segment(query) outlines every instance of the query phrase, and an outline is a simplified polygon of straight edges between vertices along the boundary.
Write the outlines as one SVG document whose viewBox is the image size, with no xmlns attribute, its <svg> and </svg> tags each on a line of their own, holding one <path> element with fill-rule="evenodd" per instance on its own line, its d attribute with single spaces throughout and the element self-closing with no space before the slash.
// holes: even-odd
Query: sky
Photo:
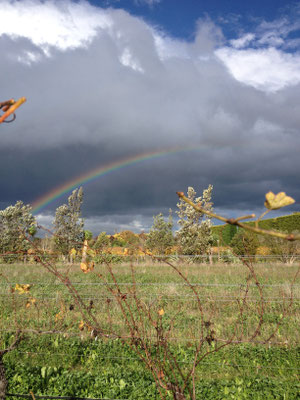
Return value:
<svg viewBox="0 0 300 400">
<path fill-rule="evenodd" d="M 28 100 L 17 112 L 17 118 L 13 123 L 0 125 L 0 210 L 20 200 L 27 204 L 37 204 L 40 198 L 50 198 L 52 193 L 92 171 L 106 170 L 112 164 L 120 166 L 88 182 L 83 182 L 84 195 L 83 214 L 87 228 L 95 234 L 104 231 L 110 233 L 127 229 L 137 232 L 149 230 L 154 216 L 161 212 L 167 215 L 170 207 L 176 216 L 177 191 L 186 191 L 190 185 L 200 194 L 212 183 L 214 209 L 226 217 L 263 212 L 264 193 L 284 191 L 296 200 L 295 205 L 282 210 L 283 214 L 300 211 L 299 158 L 300 140 L 300 2 L 284 0 L 241 1 L 237 0 L 112 0 L 94 1 L 48 0 L 0 0 L 0 51 L 1 101 L 25 96 Z M 57 207 L 67 201 L 72 189 L 35 212 L 40 224 L 50 227 Z M 123 160 L 140 160 L 122 167 Z M 154 153 L 157 157 L 144 157 Z"/>
</svg>

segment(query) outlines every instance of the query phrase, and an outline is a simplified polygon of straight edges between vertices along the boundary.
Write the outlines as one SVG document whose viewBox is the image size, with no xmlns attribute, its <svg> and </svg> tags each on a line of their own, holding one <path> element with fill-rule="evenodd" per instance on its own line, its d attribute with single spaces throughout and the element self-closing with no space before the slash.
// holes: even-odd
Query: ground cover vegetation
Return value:
<svg viewBox="0 0 300 400">
<path fill-rule="evenodd" d="M 297 358 L 299 354 L 299 264 L 296 257 L 287 264 L 271 264 L 256 257 L 240 258 L 233 241 L 241 233 L 252 235 L 257 232 L 286 244 L 297 243 L 299 234 L 264 230 L 260 225 L 260 219 L 252 226 L 244 226 L 243 218 L 227 220 L 217 217 L 240 230 L 231 238 L 232 248 L 224 247 L 234 258 L 234 262 L 224 263 L 220 254 L 213 260 L 214 237 L 211 228 L 211 220 L 214 216 L 211 199 L 212 187 L 208 187 L 199 198 L 193 188 L 188 189 L 187 197 L 179 193 L 178 214 L 181 228 L 176 236 L 172 236 L 172 218 L 166 221 L 161 214 L 154 218 L 154 224 L 149 234 L 137 235 L 127 231 L 111 236 L 102 233 L 94 239 L 89 231 L 84 231 L 81 217 L 82 189 L 75 190 L 66 204 L 56 214 L 55 232 L 44 239 L 33 238 L 36 228 L 34 220 L 15 233 L 30 247 L 18 252 L 17 262 L 11 265 L 1 264 L 1 346 L 4 350 L 0 354 L 2 375 L 6 374 L 10 391 L 21 390 L 24 394 L 33 389 L 35 394 L 86 396 L 117 398 L 172 398 L 176 400 L 207 398 L 283 398 L 296 399 L 299 387 L 298 381 Z M 283 193 L 276 195 L 268 193 L 266 197 L 266 210 L 279 208 L 294 201 Z M 243 236 L 240 241 L 246 252 L 250 245 Z M 6 261 L 7 253 L 2 250 L 2 262 Z M 3 393 L 7 388 L 7 383 L 2 379 Z M 16 361 L 22 359 L 22 369 Z"/>
<path fill-rule="evenodd" d="M 93 273 L 83 275 L 79 265 L 75 265 L 69 275 L 85 304 L 90 307 L 102 330 L 118 332 L 119 337 L 107 338 L 95 333 L 83 322 L 81 312 L 66 287 L 53 276 L 46 274 L 38 264 L 25 269 L 23 264 L 10 265 L 9 275 L 5 265 L 1 265 L 1 272 L 7 275 L 8 281 L 1 284 L 1 327 L 3 348 L 11 342 L 11 333 L 16 332 L 13 318 L 17 317 L 18 327 L 26 327 L 26 337 L 17 348 L 6 356 L 5 363 L 9 385 L 8 392 L 43 394 L 116 398 L 158 398 L 153 378 L 128 343 L 121 340 L 129 334 L 116 299 L 99 281 Z M 299 288 L 295 289 L 293 305 L 285 312 L 290 296 L 289 285 L 298 269 L 297 265 L 288 266 L 261 264 L 256 269 L 261 283 L 265 285 L 264 310 L 264 322 L 261 333 L 254 343 L 249 343 L 259 320 L 258 310 L 260 299 L 257 288 L 251 285 L 246 311 L 240 324 L 239 343 L 233 343 L 231 347 L 212 354 L 200 363 L 196 373 L 196 398 L 284 398 L 296 399 L 298 386 L 299 327 Z M 174 276 L 172 268 L 161 263 L 148 263 L 136 265 L 135 281 L 138 288 L 137 297 L 158 313 L 163 309 L 162 322 L 168 326 L 173 318 L 173 327 L 169 340 L 172 353 L 183 367 L 193 362 L 195 346 L 201 331 L 201 320 L 195 299 L 179 277 Z M 207 326 L 204 350 L 213 350 L 220 340 L 225 340 L 233 334 L 235 319 L 239 312 L 237 301 L 242 289 L 240 283 L 244 281 L 247 274 L 241 263 L 233 265 L 216 264 L 212 266 L 207 264 L 180 265 L 180 270 L 189 276 L 189 281 L 197 286 L 205 303 L 205 314 L 213 316 L 213 326 Z M 113 266 L 123 295 L 131 296 L 131 267 L 128 263 Z M 266 347 L 262 344 L 272 333 L 279 321 L 280 328 L 276 335 Z M 147 337 L 155 349 L 156 337 L 152 328 L 148 326 Z M 18 282 L 29 282 L 30 288 L 20 286 L 7 298 L 7 294 Z M 98 265 L 97 269 L 109 275 L 104 265 Z M 60 265 L 59 270 L 67 272 L 68 266 Z"/>
</svg>

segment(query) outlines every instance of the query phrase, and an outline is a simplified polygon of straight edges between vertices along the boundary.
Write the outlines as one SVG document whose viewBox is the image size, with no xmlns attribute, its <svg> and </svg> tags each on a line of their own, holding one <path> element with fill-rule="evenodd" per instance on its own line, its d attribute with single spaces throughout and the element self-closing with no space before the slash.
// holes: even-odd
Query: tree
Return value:
<svg viewBox="0 0 300 400">
<path fill-rule="evenodd" d="M 180 198 L 177 204 L 179 211 L 176 212 L 179 218 L 178 224 L 180 225 L 180 229 L 177 233 L 178 244 L 180 245 L 182 254 L 187 255 L 198 255 L 207 254 L 213 242 L 213 239 L 211 229 L 211 221 L 210 217 L 201 212 L 196 210 L 190 205 Z M 213 210 L 211 198 L 213 186 L 209 185 L 207 189 L 203 191 L 202 196 L 196 198 L 196 191 L 191 187 L 188 188 L 187 197 L 190 201 L 200 206 L 207 211 L 211 211 Z"/>
<path fill-rule="evenodd" d="M 146 243 L 146 247 L 153 252 L 160 255 L 166 254 L 171 247 L 172 247 L 174 243 L 174 239 L 172 231 L 173 225 L 172 215 L 170 210 L 168 221 L 165 221 L 162 213 L 160 213 L 156 216 L 153 217 L 154 221 L 147 238 Z"/>
<path fill-rule="evenodd" d="M 110 241 L 109 236 L 105 233 L 107 232 L 101 232 L 98 236 L 93 246 L 93 248 L 97 251 L 101 252 L 104 248 L 110 245 Z"/>
<path fill-rule="evenodd" d="M 67 255 L 72 248 L 80 248 L 84 239 L 84 222 L 81 218 L 81 208 L 83 201 L 83 191 L 82 187 L 81 187 L 74 190 L 68 199 L 68 204 L 64 204 L 57 208 L 55 216 L 54 225 L 55 241 L 56 247 L 62 254 Z"/>
<path fill-rule="evenodd" d="M 117 239 L 124 243 L 126 247 L 129 246 L 138 246 L 139 244 L 139 236 L 133 232 L 129 230 L 125 230 L 118 233 L 120 234 L 114 235 L 116 238 Z"/>
<path fill-rule="evenodd" d="M 295 261 L 300 254 L 300 246 L 299 242 L 295 241 L 288 241 L 281 238 L 271 238 L 265 235 L 261 240 L 262 245 L 269 249 L 271 255 L 275 256 L 280 261 L 287 263 L 291 263 Z M 295 235 L 300 233 L 298 231 L 290 232 Z"/>
<path fill-rule="evenodd" d="M 22 201 L 18 201 L 14 206 L 10 206 L 0 212 L 0 251 L 2 255 L 6 253 L 4 260 L 6 262 L 12 262 L 17 258 L 16 253 L 20 253 L 22 254 L 28 250 L 30 246 L 30 242 L 26 239 L 25 234 L 28 234 L 32 236 L 36 233 L 36 222 L 35 218 L 31 213 L 31 207 L 28 205 L 24 205 Z"/>
<path fill-rule="evenodd" d="M 252 256 L 256 254 L 256 249 L 260 246 L 260 242 L 258 236 L 252 232 L 246 231 L 243 229 L 239 229 L 237 233 L 233 238 L 230 244 L 235 254 L 239 256 Z"/>
</svg>

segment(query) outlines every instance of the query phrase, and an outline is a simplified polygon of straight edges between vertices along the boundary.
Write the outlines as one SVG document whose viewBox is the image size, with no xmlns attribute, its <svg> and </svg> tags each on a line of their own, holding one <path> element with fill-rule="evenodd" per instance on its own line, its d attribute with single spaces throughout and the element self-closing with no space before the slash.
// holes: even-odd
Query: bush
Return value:
<svg viewBox="0 0 300 400">
<path fill-rule="evenodd" d="M 246 231 L 243 229 L 239 229 L 237 233 L 232 240 L 230 244 L 235 254 L 239 256 L 255 255 L 258 248 L 260 244 L 258 236 L 252 232 Z"/>
</svg>

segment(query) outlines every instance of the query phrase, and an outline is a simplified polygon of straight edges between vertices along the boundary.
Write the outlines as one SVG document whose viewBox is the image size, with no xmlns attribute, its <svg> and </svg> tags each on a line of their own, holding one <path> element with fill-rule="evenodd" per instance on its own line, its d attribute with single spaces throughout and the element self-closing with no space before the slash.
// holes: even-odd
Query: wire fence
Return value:
<svg viewBox="0 0 300 400">
<path fill-rule="evenodd" d="M 156 299 L 165 301 L 170 302 L 196 302 L 197 300 L 194 296 L 190 295 L 183 296 L 179 295 L 164 295 L 162 298 L 160 294 L 159 296 L 139 296 L 139 300 L 148 300 L 152 301 Z M 218 296 L 199 296 L 199 300 L 204 300 L 208 302 L 235 302 L 240 300 L 240 297 Z M 296 302 L 300 301 L 300 297 L 285 296 L 285 297 L 264 297 L 264 303 L 281 303 L 292 300 Z M 109 300 L 112 301 L 117 301 L 115 297 L 107 296 L 98 296 L 86 295 L 82 294 L 81 298 L 87 301 L 93 300 L 94 301 L 105 301 Z M 35 295 L 34 296 L 35 299 L 46 300 L 53 300 L 57 302 L 61 300 L 61 296 Z M 247 302 L 261 302 L 260 298 L 247 297 Z M 0 293 L 0 296 L 7 298 L 7 293 Z M 134 297 L 128 293 L 127 298 Z"/>
<path fill-rule="evenodd" d="M 271 345 L 286 346 L 290 344 L 289 340 L 278 341 L 274 340 L 231 340 L 227 339 L 217 338 L 216 342 L 224 343 L 237 344 L 250 344 Z M 42 335 L 61 335 L 64 337 L 77 337 L 82 338 L 84 334 L 79 332 L 63 331 L 56 330 L 54 331 L 44 331 L 40 329 L 23 329 L 22 333 L 31 333 L 35 335 L 39 334 Z M 200 338 L 192 337 L 171 336 L 167 339 L 175 342 L 195 343 L 200 343 Z M 105 335 L 101 335 L 105 338 L 112 339 L 120 339 L 126 341 L 131 341 L 135 339 L 140 339 L 140 336 L 130 335 L 118 335 L 114 334 L 110 335 L 109 334 Z M 146 339 L 150 342 L 157 343 L 157 336 L 145 335 Z M 11 329 L 0 329 L 0 332 L 15 333 L 15 330 Z M 293 341 L 293 345 L 298 346 L 300 343 L 294 343 Z M 93 340 L 97 340 L 97 335 L 95 338 L 93 335 Z"/>
<path fill-rule="evenodd" d="M 173 254 L 167 255 L 163 254 L 159 255 L 141 254 L 135 254 L 131 255 L 114 252 L 102 252 L 97 254 L 104 257 L 110 255 L 114 255 L 129 261 L 133 259 L 136 260 L 141 259 L 145 259 L 146 257 L 147 261 L 153 259 L 159 261 L 163 261 L 167 259 L 172 259 L 173 261 L 180 260 L 188 260 L 192 259 L 199 260 L 206 260 L 210 259 L 220 261 L 231 255 L 233 258 L 232 260 L 238 261 L 238 259 L 253 260 L 257 260 L 261 261 L 266 260 L 284 260 L 293 259 L 293 261 L 300 261 L 300 254 L 295 254 L 265 255 L 256 254 L 250 255 L 240 255 L 236 256 L 232 254 L 221 253 L 220 255 L 216 254 L 207 254 L 209 255 L 197 254 L 186 255 L 178 254 Z M 19 252 L 12 252 L 0 253 L 0 257 L 4 259 L 13 257 L 17 260 L 29 263 L 29 258 L 36 256 L 47 257 L 50 259 L 55 257 L 59 257 L 60 261 L 64 260 L 67 256 L 62 256 L 62 254 L 57 252 L 51 253 L 41 251 L 34 253 L 30 253 L 21 251 Z M 78 258 L 78 255 L 75 257 Z"/>
<path fill-rule="evenodd" d="M 198 287 L 219 287 L 230 288 L 228 287 L 242 288 L 246 286 L 245 282 L 235 283 L 212 283 L 190 282 L 190 284 L 173 281 L 169 282 L 118 282 L 118 286 L 125 286 L 129 287 L 134 286 L 140 286 L 144 287 L 151 286 L 168 286 L 191 287 L 189 286 Z M 53 282 L 31 281 L 22 282 L 18 281 L 11 281 L 6 282 L 1 282 L 0 286 L 6 286 L 10 285 L 13 286 L 17 284 L 23 284 L 46 286 L 65 286 L 65 284 L 61 282 Z M 115 285 L 115 282 L 75 282 L 71 281 L 73 286 L 106 286 Z M 259 284 L 263 288 L 285 288 L 291 283 L 286 282 L 278 284 L 268 284 L 263 282 Z M 255 283 L 247 285 L 254 288 L 258 286 Z M 300 284 L 293 284 L 293 287 L 300 287 Z"/>
</svg>

